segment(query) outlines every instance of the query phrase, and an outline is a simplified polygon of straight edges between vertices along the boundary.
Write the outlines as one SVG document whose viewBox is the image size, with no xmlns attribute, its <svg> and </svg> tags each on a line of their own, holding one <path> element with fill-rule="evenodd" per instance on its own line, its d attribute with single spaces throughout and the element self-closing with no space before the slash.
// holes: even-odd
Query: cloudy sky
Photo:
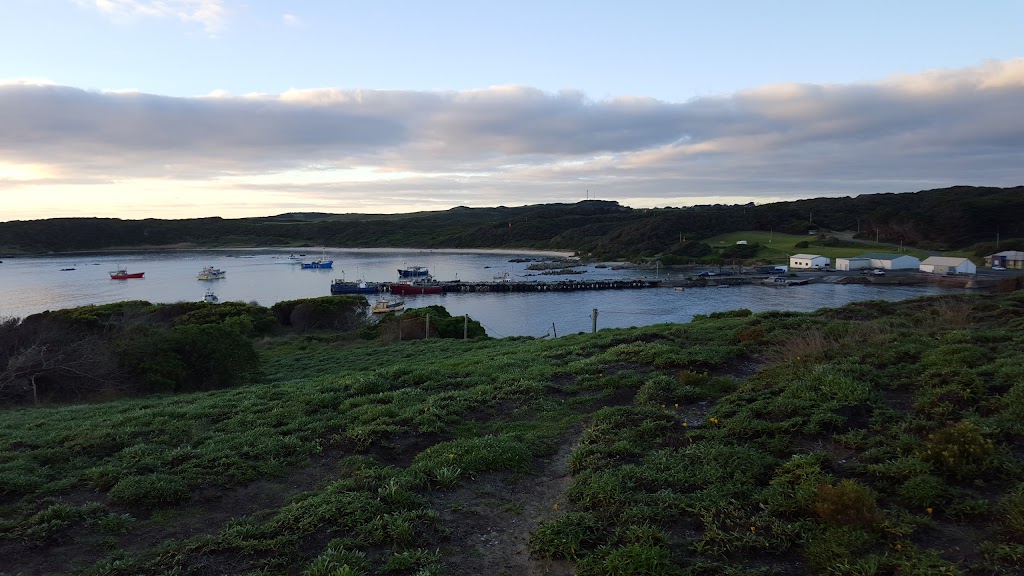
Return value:
<svg viewBox="0 0 1024 576">
<path fill-rule="evenodd" d="M 605 199 L 636 207 L 779 201 L 797 198 L 921 190 L 958 184 L 1009 186 L 1024 184 L 1024 1 L 804 1 L 396 0 L 3 0 L 0 14 L 0 221 L 70 216 L 161 217 L 268 215 L 296 211 L 380 213 Z"/>
</svg>

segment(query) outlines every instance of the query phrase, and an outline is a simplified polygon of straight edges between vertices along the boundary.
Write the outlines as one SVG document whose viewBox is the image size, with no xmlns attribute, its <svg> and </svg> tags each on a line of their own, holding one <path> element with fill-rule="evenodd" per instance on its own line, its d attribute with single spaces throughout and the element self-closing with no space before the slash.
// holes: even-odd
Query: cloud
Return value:
<svg viewBox="0 0 1024 576">
<path fill-rule="evenodd" d="M 302 21 L 297 15 L 287 13 L 282 15 L 282 21 L 286 26 L 295 27 L 302 25 Z"/>
<path fill-rule="evenodd" d="M 201 25 L 209 33 L 215 33 L 222 29 L 227 12 L 224 6 L 223 0 L 74 0 L 79 5 L 96 10 L 114 19 L 121 20 L 129 20 L 137 18 L 171 18 L 186 23 L 195 23 Z"/>
<path fill-rule="evenodd" d="M 176 98 L 132 92 L 99 92 L 41 83 L 0 83 L 0 155 L 19 180 L 0 185 L 0 191 L 79 185 L 128 187 L 150 182 L 187 182 L 187 190 L 247 191 L 262 198 L 288 196 L 287 204 L 334 211 L 361 211 L 364 206 L 418 209 L 578 200 L 584 193 L 633 205 L 681 205 L 753 198 L 774 199 L 912 190 L 956 184 L 1018 185 L 1024 176 L 1024 59 L 985 63 L 968 69 L 932 71 L 860 84 L 783 84 L 764 86 L 726 96 L 672 103 L 637 97 L 595 101 L 575 90 L 548 93 L 520 85 L 461 91 L 348 90 L 329 88 L 234 96 L 222 91 L 194 98 Z M 275 213 L 274 207 L 260 205 L 256 213 Z"/>
</svg>

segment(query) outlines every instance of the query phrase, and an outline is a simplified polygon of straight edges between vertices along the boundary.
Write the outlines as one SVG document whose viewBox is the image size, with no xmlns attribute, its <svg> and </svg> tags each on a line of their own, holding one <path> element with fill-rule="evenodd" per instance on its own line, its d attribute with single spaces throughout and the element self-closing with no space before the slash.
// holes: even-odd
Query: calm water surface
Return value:
<svg viewBox="0 0 1024 576">
<path fill-rule="evenodd" d="M 206 289 L 211 287 L 222 301 L 255 301 L 267 307 L 281 300 L 329 295 L 331 279 L 396 281 L 398 268 L 424 265 L 439 280 L 489 281 L 506 272 L 516 280 L 540 280 L 655 277 L 654 272 L 585 267 L 586 274 L 567 276 L 538 276 L 526 269 L 528 263 L 509 263 L 513 257 L 537 258 L 538 253 L 378 249 L 326 250 L 326 258 L 335 260 L 333 270 L 302 269 L 288 256 L 300 254 L 291 249 L 216 250 L 56 255 L 30 258 L 4 258 L 0 268 L 0 316 L 24 316 L 42 311 L 129 300 L 145 300 L 157 303 L 201 300 Z M 951 291 L 929 286 L 908 287 L 816 284 L 785 288 L 752 285 L 727 288 L 700 288 L 677 292 L 670 288 L 552 293 L 473 293 L 406 297 L 407 307 L 441 304 L 454 315 L 466 314 L 482 323 L 493 337 L 558 335 L 591 331 L 591 310 L 598 309 L 598 328 L 639 326 L 662 323 L 687 323 L 694 315 L 734 309 L 810 311 L 862 300 L 896 300 Z M 226 279 L 198 282 L 195 275 L 207 264 L 227 271 Z M 145 272 L 145 279 L 110 281 L 108 271 L 124 267 L 130 272 Z M 304 262 L 321 257 L 320 250 L 302 252 Z M 665 280 L 674 277 L 661 272 L 658 277 Z"/>
</svg>

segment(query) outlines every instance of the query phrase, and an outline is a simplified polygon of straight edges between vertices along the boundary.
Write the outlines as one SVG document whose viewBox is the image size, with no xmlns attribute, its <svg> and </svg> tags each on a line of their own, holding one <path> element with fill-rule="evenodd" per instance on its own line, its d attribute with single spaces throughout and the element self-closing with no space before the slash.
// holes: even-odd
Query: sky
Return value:
<svg viewBox="0 0 1024 576">
<path fill-rule="evenodd" d="M 1024 3 L 1018 0 L 954 1 L 634 0 L 628 1 L 524 0 L 4 0 L 0 5 L 0 221 L 64 217 L 167 218 L 264 216 L 292 212 L 384 213 L 609 199 L 634 208 L 773 202 L 804 198 L 922 190 L 956 185 L 1013 186 L 1024 184 Z"/>
</svg>

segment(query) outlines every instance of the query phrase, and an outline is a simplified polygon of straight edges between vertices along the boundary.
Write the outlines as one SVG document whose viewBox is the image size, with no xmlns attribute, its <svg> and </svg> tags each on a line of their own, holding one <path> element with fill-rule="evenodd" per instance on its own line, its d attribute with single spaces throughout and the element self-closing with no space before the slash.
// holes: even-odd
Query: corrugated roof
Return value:
<svg viewBox="0 0 1024 576">
<path fill-rule="evenodd" d="M 1020 251 L 1003 251 L 992 255 L 993 256 L 1003 256 L 1010 260 L 1024 260 L 1024 252 Z"/>
<path fill-rule="evenodd" d="M 897 258 L 905 256 L 910 256 L 905 254 L 881 253 L 868 253 L 855 257 L 858 258 L 874 259 L 883 260 L 893 260 Z"/>
<path fill-rule="evenodd" d="M 958 257 L 949 257 L 931 256 L 924 260 L 922 264 L 932 265 L 953 266 L 958 266 L 968 260 L 968 258 Z"/>
<path fill-rule="evenodd" d="M 790 258 L 811 259 L 824 257 L 825 256 L 810 254 L 795 254 L 790 256 Z"/>
</svg>

